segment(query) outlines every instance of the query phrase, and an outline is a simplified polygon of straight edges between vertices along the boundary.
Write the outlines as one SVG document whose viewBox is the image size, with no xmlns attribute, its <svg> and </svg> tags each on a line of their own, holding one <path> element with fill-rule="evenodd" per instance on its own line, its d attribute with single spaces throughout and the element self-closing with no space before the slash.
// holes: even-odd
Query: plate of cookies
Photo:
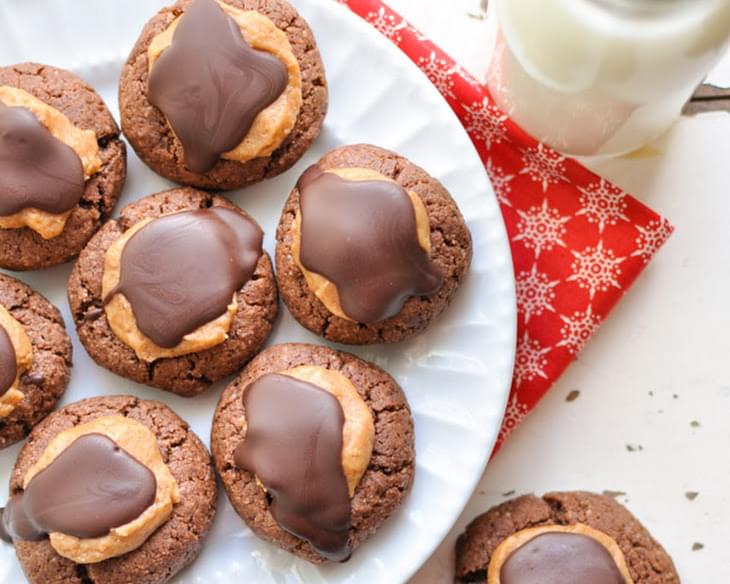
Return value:
<svg viewBox="0 0 730 584">
<path fill-rule="evenodd" d="M 0 242 L 0 538 L 0 583 L 67 584 L 250 582 L 404 582 L 444 538 L 471 495 L 496 439 L 508 394 L 515 351 L 515 290 L 509 246 L 498 205 L 481 163 L 460 123 L 434 87 L 398 49 L 333 0 L 136 0 L 49 0 L 45 2 L 6 2 L 0 10 Z"/>
</svg>

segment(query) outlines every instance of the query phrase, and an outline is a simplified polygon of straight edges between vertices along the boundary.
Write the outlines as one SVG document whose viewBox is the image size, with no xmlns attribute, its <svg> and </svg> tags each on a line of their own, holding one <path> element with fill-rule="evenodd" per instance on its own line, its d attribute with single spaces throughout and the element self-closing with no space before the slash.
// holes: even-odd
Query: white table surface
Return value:
<svg viewBox="0 0 730 584">
<path fill-rule="evenodd" d="M 541 493 L 551 490 L 625 491 L 618 499 L 631 509 L 673 556 L 683 582 L 709 584 L 730 582 L 730 411 L 730 143 L 730 115 L 719 113 L 681 120 L 670 133 L 652 146 L 657 155 L 639 159 L 619 159 L 590 166 L 670 219 L 676 227 L 675 234 L 631 289 L 589 345 L 488 467 L 472 499 L 452 533 L 412 581 L 421 584 L 452 582 L 453 540 L 473 517 L 505 499 L 505 493 Z M 481 79 L 489 59 L 485 38 L 487 23 L 469 17 L 479 0 L 388 0 L 392 6 Z M 714 81 L 730 83 L 730 57 L 710 76 Z M 581 391 L 577 400 L 567 403 L 566 396 L 573 390 Z M 631 453 L 626 445 L 643 447 Z M 692 502 L 687 493 L 699 493 Z"/>
</svg>

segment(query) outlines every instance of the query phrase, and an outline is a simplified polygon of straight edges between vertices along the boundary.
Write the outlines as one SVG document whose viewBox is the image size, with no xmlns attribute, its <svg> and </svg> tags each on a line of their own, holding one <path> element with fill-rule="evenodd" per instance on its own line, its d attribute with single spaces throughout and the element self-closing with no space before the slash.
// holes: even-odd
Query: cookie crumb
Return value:
<svg viewBox="0 0 730 584">
<path fill-rule="evenodd" d="M 696 420 L 692 420 L 689 425 L 693 428 L 697 428 L 701 426 L 700 422 Z"/>
<path fill-rule="evenodd" d="M 699 542 L 695 542 L 692 546 L 692 551 L 698 551 L 704 549 L 705 545 Z"/>
<path fill-rule="evenodd" d="M 626 450 L 629 452 L 634 452 L 643 451 L 643 445 L 626 444 Z"/>
<path fill-rule="evenodd" d="M 685 497 L 690 501 L 693 501 L 698 497 L 699 493 L 697 492 L 691 492 L 691 491 L 685 493 Z"/>
<path fill-rule="evenodd" d="M 580 395 L 580 391 L 578 390 L 573 390 L 569 392 L 569 393 L 566 397 L 566 402 L 572 402 L 576 400 Z"/>
</svg>

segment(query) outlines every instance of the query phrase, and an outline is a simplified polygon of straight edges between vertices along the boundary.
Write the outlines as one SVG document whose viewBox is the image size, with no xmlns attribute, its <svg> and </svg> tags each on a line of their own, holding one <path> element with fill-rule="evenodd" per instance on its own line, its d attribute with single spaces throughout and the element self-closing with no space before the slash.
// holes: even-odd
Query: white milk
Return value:
<svg viewBox="0 0 730 584">
<path fill-rule="evenodd" d="M 488 79 L 489 87 L 499 106 L 530 134 L 564 152 L 579 155 L 614 155 L 631 151 L 659 136 L 678 118 L 684 104 L 707 73 L 723 54 L 730 36 L 730 0 L 499 0 L 497 7 L 501 31 Z"/>
</svg>

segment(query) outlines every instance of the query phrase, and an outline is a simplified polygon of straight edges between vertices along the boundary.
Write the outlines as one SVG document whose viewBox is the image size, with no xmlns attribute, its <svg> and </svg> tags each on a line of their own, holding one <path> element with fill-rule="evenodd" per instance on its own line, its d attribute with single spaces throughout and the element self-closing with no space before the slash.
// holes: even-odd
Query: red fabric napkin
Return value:
<svg viewBox="0 0 730 584">
<path fill-rule="evenodd" d="M 524 419 L 577 355 L 653 256 L 673 232 L 673 227 L 663 218 L 628 194 L 575 161 L 561 155 L 529 136 L 496 107 L 486 88 L 409 23 L 379 0 L 338 0 L 367 21 L 399 47 L 433 82 L 460 119 L 482 159 L 500 203 L 512 250 L 517 288 L 518 316 L 518 344 L 512 389 L 496 449 Z"/>
</svg>

